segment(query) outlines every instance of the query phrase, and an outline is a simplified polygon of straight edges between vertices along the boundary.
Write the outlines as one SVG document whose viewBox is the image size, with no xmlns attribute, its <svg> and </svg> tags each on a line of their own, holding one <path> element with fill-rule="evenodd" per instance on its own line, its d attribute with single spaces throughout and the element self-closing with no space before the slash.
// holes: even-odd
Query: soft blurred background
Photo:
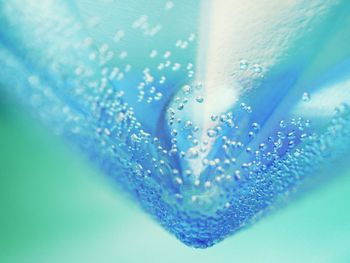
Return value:
<svg viewBox="0 0 350 263">
<path fill-rule="evenodd" d="M 0 262 L 8 263 L 75 262 L 168 262 L 308 262 L 350 262 L 350 171 L 313 191 L 251 227 L 206 250 L 193 249 L 185 246 L 164 230 L 131 201 L 74 149 L 70 148 L 61 140 L 51 134 L 18 105 L 1 94 L 0 97 Z"/>
</svg>

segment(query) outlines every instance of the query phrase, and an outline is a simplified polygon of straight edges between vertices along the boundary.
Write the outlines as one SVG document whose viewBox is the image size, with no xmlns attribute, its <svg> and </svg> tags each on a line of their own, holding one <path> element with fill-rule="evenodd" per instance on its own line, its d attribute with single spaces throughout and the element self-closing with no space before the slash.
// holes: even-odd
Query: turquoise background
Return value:
<svg viewBox="0 0 350 263">
<path fill-rule="evenodd" d="M 15 104 L 0 96 L 0 193 L 0 262 L 12 263 L 71 262 L 123 262 L 260 262 L 350 262 L 350 172 L 317 189 L 245 230 L 206 250 L 200 250 L 187 247 L 166 232 L 122 193 L 104 176 L 93 167 L 75 150 L 66 145 L 58 138 L 51 134 Z"/>
</svg>

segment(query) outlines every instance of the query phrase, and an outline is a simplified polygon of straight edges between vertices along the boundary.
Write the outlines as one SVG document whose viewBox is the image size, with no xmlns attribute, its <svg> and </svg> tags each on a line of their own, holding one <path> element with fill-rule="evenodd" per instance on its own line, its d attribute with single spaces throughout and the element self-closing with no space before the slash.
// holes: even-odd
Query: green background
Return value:
<svg viewBox="0 0 350 263">
<path fill-rule="evenodd" d="M 350 172 L 330 182 L 245 230 L 206 250 L 200 250 L 187 247 L 167 233 L 118 190 L 115 186 L 76 151 L 48 132 L 19 107 L 3 98 L 0 102 L 0 228 L 0 262 L 36 262 L 75 262 L 123 262 L 249 262 L 350 262 Z"/>
</svg>

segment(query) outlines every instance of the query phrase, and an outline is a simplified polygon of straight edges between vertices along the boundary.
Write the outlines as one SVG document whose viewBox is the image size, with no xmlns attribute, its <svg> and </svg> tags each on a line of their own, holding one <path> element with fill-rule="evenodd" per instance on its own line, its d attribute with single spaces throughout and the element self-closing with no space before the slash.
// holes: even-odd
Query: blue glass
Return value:
<svg viewBox="0 0 350 263">
<path fill-rule="evenodd" d="M 198 247 L 210 246 L 256 220 L 282 202 L 297 189 L 303 189 L 321 180 L 317 175 L 350 151 L 350 118 L 349 59 L 350 21 L 348 1 L 280 1 L 276 0 L 256 1 L 154 1 L 147 3 L 142 1 L 42 0 L 8 0 L 0 2 L 0 84 L 4 91 L 17 98 L 50 129 L 78 147 L 109 176 L 129 192 L 134 199 L 166 229 L 187 245 Z"/>
</svg>

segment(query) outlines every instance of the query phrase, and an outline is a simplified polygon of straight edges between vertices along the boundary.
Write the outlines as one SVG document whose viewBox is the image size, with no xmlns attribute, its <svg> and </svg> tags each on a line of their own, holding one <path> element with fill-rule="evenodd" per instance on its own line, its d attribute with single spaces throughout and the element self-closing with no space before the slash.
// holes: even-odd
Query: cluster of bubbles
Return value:
<svg viewBox="0 0 350 263">
<path fill-rule="evenodd" d="M 239 108 L 218 115 L 214 114 L 210 116 L 209 124 L 202 126 L 195 123 L 197 119 L 187 119 L 190 114 L 182 113 L 188 105 L 190 113 L 196 106 L 196 102 L 205 108 L 205 101 L 202 95 L 203 83 L 196 83 L 191 85 L 186 84 L 181 87 L 168 109 L 167 122 L 170 132 L 171 149 L 169 154 L 177 154 L 180 159 L 184 159 L 181 167 L 187 176 L 181 180 L 181 184 L 185 182 L 191 185 L 201 193 L 209 188 L 217 186 L 224 189 L 232 187 L 238 181 L 252 177 L 259 170 L 267 171 L 270 164 L 281 158 L 288 152 L 294 151 L 297 146 L 311 137 L 311 121 L 300 117 L 281 120 L 266 138 L 258 136 L 264 127 L 257 122 L 249 121 L 247 125 L 243 120 L 253 114 L 252 106 L 240 102 Z M 201 173 L 197 174 L 191 170 L 191 165 L 196 160 L 196 168 L 201 167 Z M 189 197 L 191 201 L 198 203 L 201 199 L 194 195 Z M 227 200 L 222 204 L 227 208 Z M 216 199 L 215 205 L 219 205 Z"/>
<path fill-rule="evenodd" d="M 20 32 L 26 32 L 24 38 L 35 39 L 33 43 L 22 46 L 28 54 L 24 59 L 27 64 L 34 65 L 33 69 L 25 68 L 19 58 L 1 48 L 0 58 L 6 57 L 5 76 L 12 76 L 11 72 L 18 72 L 16 77 L 8 80 L 16 89 L 17 93 L 39 113 L 40 117 L 58 133 L 62 134 L 85 150 L 105 171 L 119 181 L 139 199 L 143 207 L 151 213 L 184 242 L 195 246 L 204 247 L 212 244 L 240 227 L 272 202 L 277 195 L 288 191 L 334 151 L 349 134 L 349 111 L 346 105 L 339 106 L 333 119 L 324 133 L 317 134 L 313 131 L 311 121 L 302 117 L 290 116 L 277 120 L 273 125 L 259 122 L 254 119 L 254 107 L 246 101 L 239 101 L 228 110 L 219 114 L 206 112 L 207 103 L 213 103 L 206 93 L 206 85 L 195 77 L 196 65 L 192 62 L 183 63 L 174 54 L 178 51 L 184 52 L 196 43 L 196 34 L 192 33 L 170 44 L 173 48 L 163 51 L 152 49 L 145 55 L 152 63 L 138 75 L 129 75 L 138 66 L 128 61 L 128 50 L 122 49 L 117 52 L 117 48 L 107 43 L 98 46 L 93 38 L 85 36 L 78 22 L 73 19 L 67 21 L 61 19 L 69 15 L 68 8 L 57 2 L 49 15 L 50 22 L 41 23 L 40 19 L 33 21 L 30 11 L 18 19 L 8 22 L 17 28 L 30 27 Z M 136 113 L 135 107 L 144 107 L 144 112 L 157 105 L 165 107 L 158 133 L 152 132 Z M 159 32 L 165 28 L 159 23 L 152 24 L 147 15 L 141 15 L 130 25 L 131 29 L 147 38 L 157 38 Z M 237 62 L 240 71 L 248 71 L 254 74 L 262 75 L 265 69 L 259 64 L 243 60 Z M 118 29 L 113 36 L 112 42 L 117 46 L 128 36 L 128 29 Z M 166 96 L 174 74 L 182 81 L 172 96 Z M 164 7 L 164 12 L 170 12 L 177 7 L 169 0 Z M 300 98 L 303 102 L 309 102 L 312 96 L 305 91 Z M 136 92 L 127 84 L 130 79 L 137 79 Z M 130 102 L 130 95 L 136 97 L 136 105 Z M 95 19 L 88 25 L 97 26 Z"/>
</svg>

